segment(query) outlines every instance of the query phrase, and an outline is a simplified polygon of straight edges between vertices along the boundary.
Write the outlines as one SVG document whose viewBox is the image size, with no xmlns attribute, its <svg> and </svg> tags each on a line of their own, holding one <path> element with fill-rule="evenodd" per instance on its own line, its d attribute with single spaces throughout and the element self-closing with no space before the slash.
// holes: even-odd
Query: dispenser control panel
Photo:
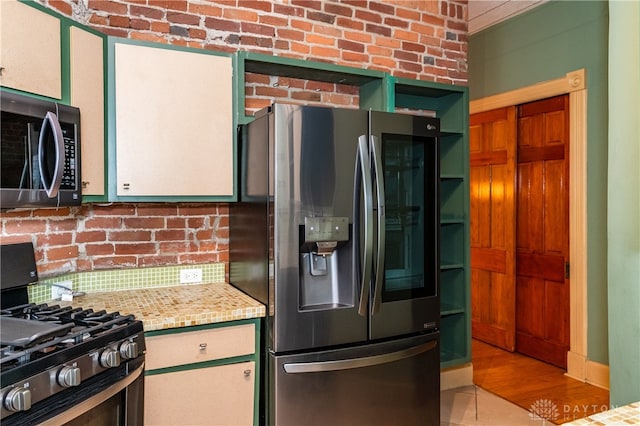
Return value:
<svg viewBox="0 0 640 426">
<path fill-rule="evenodd" d="M 349 240 L 349 222 L 347 217 L 305 217 L 305 242 L 325 242 L 332 241 L 336 242 Z"/>
</svg>

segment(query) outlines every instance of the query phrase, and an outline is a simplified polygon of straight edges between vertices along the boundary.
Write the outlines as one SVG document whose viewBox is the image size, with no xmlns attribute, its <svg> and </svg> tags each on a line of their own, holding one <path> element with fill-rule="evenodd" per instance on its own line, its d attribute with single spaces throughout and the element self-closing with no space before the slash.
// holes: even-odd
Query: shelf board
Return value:
<svg viewBox="0 0 640 426">
<path fill-rule="evenodd" d="M 442 225 L 463 224 L 465 223 L 465 219 L 464 217 L 450 216 L 441 216 L 440 220 L 440 224 Z"/>
<path fill-rule="evenodd" d="M 446 263 L 440 265 L 440 270 L 460 269 L 464 269 L 465 268 L 465 264 L 463 263 Z"/>
<path fill-rule="evenodd" d="M 459 314 L 463 314 L 465 313 L 465 309 L 461 307 L 445 303 L 441 303 L 440 309 L 440 313 L 441 317 Z"/>
<path fill-rule="evenodd" d="M 441 368 L 444 368 L 452 366 L 459 365 L 464 362 L 468 362 L 468 357 L 462 355 L 457 353 L 447 351 L 441 348 L 440 357 L 440 362 Z"/>
<path fill-rule="evenodd" d="M 443 129 L 441 128 L 440 134 L 443 138 L 445 137 L 460 136 L 464 135 L 464 130 L 448 129 Z"/>
<path fill-rule="evenodd" d="M 440 179 L 445 180 L 449 180 L 456 179 L 461 180 L 465 179 L 465 178 L 464 174 L 452 173 L 446 173 L 444 174 L 440 174 Z"/>
<path fill-rule="evenodd" d="M 278 76 L 356 86 L 361 86 L 374 81 L 378 81 L 382 82 L 385 74 L 380 71 L 347 67 L 323 62 L 316 62 L 279 56 L 273 56 L 249 52 L 238 52 L 239 56 L 244 60 L 244 71 L 259 74 Z"/>
<path fill-rule="evenodd" d="M 396 78 L 395 82 L 396 93 L 416 96 L 436 98 L 449 96 L 456 92 L 461 95 L 465 92 L 466 88 L 461 86 L 448 85 L 444 84 L 421 80 L 415 80 L 404 78 Z"/>
</svg>

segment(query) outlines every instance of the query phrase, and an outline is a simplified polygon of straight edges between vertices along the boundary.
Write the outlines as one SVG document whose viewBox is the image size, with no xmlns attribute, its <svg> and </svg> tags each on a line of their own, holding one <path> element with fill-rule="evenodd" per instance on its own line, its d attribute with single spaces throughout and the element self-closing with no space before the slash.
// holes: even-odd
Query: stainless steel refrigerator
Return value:
<svg viewBox="0 0 640 426">
<path fill-rule="evenodd" d="M 276 104 L 259 113 L 254 121 L 239 128 L 239 201 L 230 205 L 230 283 L 267 305 L 265 326 L 263 414 L 266 425 L 439 425 L 439 122 L 437 118 L 370 111 Z"/>
</svg>

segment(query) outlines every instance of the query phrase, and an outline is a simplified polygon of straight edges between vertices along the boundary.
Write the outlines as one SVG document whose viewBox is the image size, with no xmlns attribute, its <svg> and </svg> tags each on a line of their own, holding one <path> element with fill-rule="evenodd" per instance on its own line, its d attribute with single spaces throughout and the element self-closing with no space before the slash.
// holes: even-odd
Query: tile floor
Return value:
<svg viewBox="0 0 640 426">
<path fill-rule="evenodd" d="M 540 419 L 535 419 L 530 416 L 530 412 L 521 408 L 514 404 L 477 386 L 467 386 L 441 392 L 441 426 L 468 425 L 499 426 L 542 426 L 544 422 Z M 549 421 L 544 423 L 551 424 Z"/>
</svg>

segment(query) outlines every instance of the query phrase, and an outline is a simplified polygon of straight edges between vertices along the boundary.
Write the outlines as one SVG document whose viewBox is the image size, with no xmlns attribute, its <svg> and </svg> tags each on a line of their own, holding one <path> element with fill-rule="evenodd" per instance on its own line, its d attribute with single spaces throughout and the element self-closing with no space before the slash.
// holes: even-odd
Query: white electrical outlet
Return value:
<svg viewBox="0 0 640 426">
<path fill-rule="evenodd" d="M 71 280 L 62 281 L 51 285 L 51 296 L 52 300 L 62 299 L 63 294 L 67 293 L 69 296 L 72 292 L 72 284 L 73 284 Z"/>
<path fill-rule="evenodd" d="M 183 284 L 194 283 L 198 283 L 202 282 L 202 268 L 194 268 L 192 269 L 184 269 L 180 270 L 180 283 Z"/>
</svg>

